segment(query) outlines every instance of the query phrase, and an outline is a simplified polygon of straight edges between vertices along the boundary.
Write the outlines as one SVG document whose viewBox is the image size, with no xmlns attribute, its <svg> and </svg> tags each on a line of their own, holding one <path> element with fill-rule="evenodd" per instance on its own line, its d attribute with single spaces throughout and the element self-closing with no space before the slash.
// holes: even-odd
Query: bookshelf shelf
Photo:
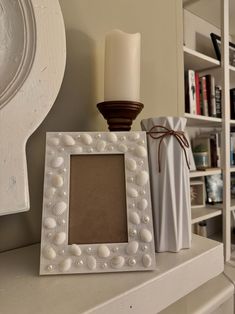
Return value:
<svg viewBox="0 0 235 314">
<path fill-rule="evenodd" d="M 235 120 L 230 120 L 230 124 L 233 125 L 235 125 Z"/>
<path fill-rule="evenodd" d="M 232 173 L 235 172 L 235 166 L 232 166 L 230 169 L 231 174 Z"/>
<path fill-rule="evenodd" d="M 209 127 L 207 128 L 214 127 L 221 128 L 222 126 L 222 120 L 221 118 L 207 117 L 209 116 L 196 115 L 188 113 L 185 113 L 185 118 L 187 118 L 187 126 L 194 127 Z"/>
<path fill-rule="evenodd" d="M 219 168 L 211 168 L 209 169 L 208 169 L 204 171 L 191 171 L 190 174 L 190 178 L 203 177 L 216 174 L 219 174 L 223 171 Z"/>
<path fill-rule="evenodd" d="M 191 212 L 192 218 L 191 223 L 194 224 L 199 222 L 205 220 L 218 216 L 222 214 L 222 210 L 220 208 L 212 206 L 205 207 L 193 208 L 192 207 Z"/>
<path fill-rule="evenodd" d="M 185 70 L 192 69 L 196 71 L 202 71 L 206 70 L 220 67 L 220 63 L 219 61 L 215 59 L 210 57 L 184 46 L 183 48 L 184 54 Z"/>
</svg>

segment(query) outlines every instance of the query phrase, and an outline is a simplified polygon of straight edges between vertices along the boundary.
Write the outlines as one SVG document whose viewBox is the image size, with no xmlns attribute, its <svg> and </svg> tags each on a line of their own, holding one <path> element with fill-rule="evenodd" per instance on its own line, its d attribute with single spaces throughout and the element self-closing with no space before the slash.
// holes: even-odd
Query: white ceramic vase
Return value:
<svg viewBox="0 0 235 314">
<path fill-rule="evenodd" d="M 148 139 L 149 160 L 151 180 L 152 202 L 155 233 L 155 244 L 157 252 L 165 252 L 163 251 L 177 252 L 182 249 L 190 248 L 191 244 L 191 218 L 190 195 L 190 189 L 189 172 L 184 151 L 173 134 L 168 136 L 163 139 L 160 147 L 160 139 L 154 139 L 149 135 L 147 135 Z M 160 125 L 169 129 L 177 131 L 185 131 L 186 122 L 185 118 L 172 117 L 161 117 L 146 119 L 141 122 L 142 129 L 148 132 L 156 125 Z M 187 158 L 189 162 L 193 160 L 191 149 L 185 147 Z M 154 128 L 154 131 L 163 131 L 166 129 L 160 128 Z M 159 147 L 162 152 L 158 161 L 158 153 Z M 161 170 L 159 173 L 159 163 L 160 162 Z M 157 133 L 157 136 L 162 135 Z"/>
</svg>

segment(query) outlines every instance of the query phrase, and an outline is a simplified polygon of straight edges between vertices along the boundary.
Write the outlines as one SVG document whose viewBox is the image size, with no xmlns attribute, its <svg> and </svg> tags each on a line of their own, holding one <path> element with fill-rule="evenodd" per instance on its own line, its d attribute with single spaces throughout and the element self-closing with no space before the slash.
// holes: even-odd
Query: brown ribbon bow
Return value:
<svg viewBox="0 0 235 314">
<path fill-rule="evenodd" d="M 185 147 L 188 148 L 189 148 L 189 143 L 186 137 L 185 136 L 184 132 L 180 131 L 175 131 L 166 127 L 159 125 L 155 125 L 146 133 L 149 135 L 154 139 L 160 139 L 158 153 L 158 168 L 160 173 L 161 171 L 160 157 L 161 155 L 161 146 L 163 139 L 169 136 L 174 136 L 180 145 L 184 152 L 185 157 L 188 168 L 189 169 L 190 169 L 189 162 L 187 156 Z M 157 131 L 158 128 L 164 130 L 161 130 Z"/>
</svg>

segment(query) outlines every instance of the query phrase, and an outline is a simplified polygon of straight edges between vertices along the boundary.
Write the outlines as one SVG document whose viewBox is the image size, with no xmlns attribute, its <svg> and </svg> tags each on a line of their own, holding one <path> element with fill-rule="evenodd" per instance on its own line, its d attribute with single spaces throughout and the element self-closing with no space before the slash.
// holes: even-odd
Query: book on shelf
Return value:
<svg viewBox="0 0 235 314">
<path fill-rule="evenodd" d="M 203 76 L 199 78 L 200 88 L 200 104 L 202 115 L 207 116 L 209 116 L 208 97 L 207 88 L 206 78 L 207 77 Z"/>
<path fill-rule="evenodd" d="M 196 96 L 196 113 L 197 115 L 201 115 L 200 97 L 200 89 L 199 74 L 198 72 L 195 72 L 195 80 Z"/>
<path fill-rule="evenodd" d="M 195 75 L 195 71 L 193 70 L 187 70 L 185 74 L 185 96 L 186 112 L 197 115 L 196 110 L 197 107 L 196 102 L 196 88 Z"/>
<path fill-rule="evenodd" d="M 190 69 L 185 72 L 185 109 L 188 113 L 196 115 L 201 115 L 215 117 L 221 117 L 221 89 L 215 85 L 215 78 L 213 75 L 209 74 L 200 77 L 198 72 Z"/>
<path fill-rule="evenodd" d="M 215 86 L 215 95 L 216 111 L 216 117 L 221 118 L 222 116 L 222 105 L 221 107 L 222 101 L 222 90 L 220 86 Z"/>
<path fill-rule="evenodd" d="M 235 88 L 231 88 L 233 89 L 230 89 L 230 111 L 231 119 L 235 119 Z"/>
<path fill-rule="evenodd" d="M 208 75 L 205 76 L 206 80 L 206 87 L 207 91 L 208 105 L 209 116 L 214 117 L 216 117 L 216 109 L 215 92 L 215 79 L 213 75 L 208 74 Z"/>
</svg>

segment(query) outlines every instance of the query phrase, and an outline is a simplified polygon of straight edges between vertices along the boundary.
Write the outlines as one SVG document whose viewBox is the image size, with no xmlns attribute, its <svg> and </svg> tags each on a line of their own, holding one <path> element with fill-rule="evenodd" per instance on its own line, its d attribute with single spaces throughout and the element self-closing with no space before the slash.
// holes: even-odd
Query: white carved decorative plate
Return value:
<svg viewBox="0 0 235 314">
<path fill-rule="evenodd" d="M 63 20 L 58 0 L 0 0 L 0 215 L 29 210 L 29 201 L 25 145 L 28 138 L 44 119 L 54 102 L 60 88 L 65 68 L 66 52 L 65 33 Z"/>
<path fill-rule="evenodd" d="M 31 1 L 0 0 L 0 71 L 1 75 L 0 86 L 0 107 L 3 107 L 15 94 L 22 85 L 31 69 L 31 68 L 35 53 L 36 37 L 35 21 Z"/>
</svg>

